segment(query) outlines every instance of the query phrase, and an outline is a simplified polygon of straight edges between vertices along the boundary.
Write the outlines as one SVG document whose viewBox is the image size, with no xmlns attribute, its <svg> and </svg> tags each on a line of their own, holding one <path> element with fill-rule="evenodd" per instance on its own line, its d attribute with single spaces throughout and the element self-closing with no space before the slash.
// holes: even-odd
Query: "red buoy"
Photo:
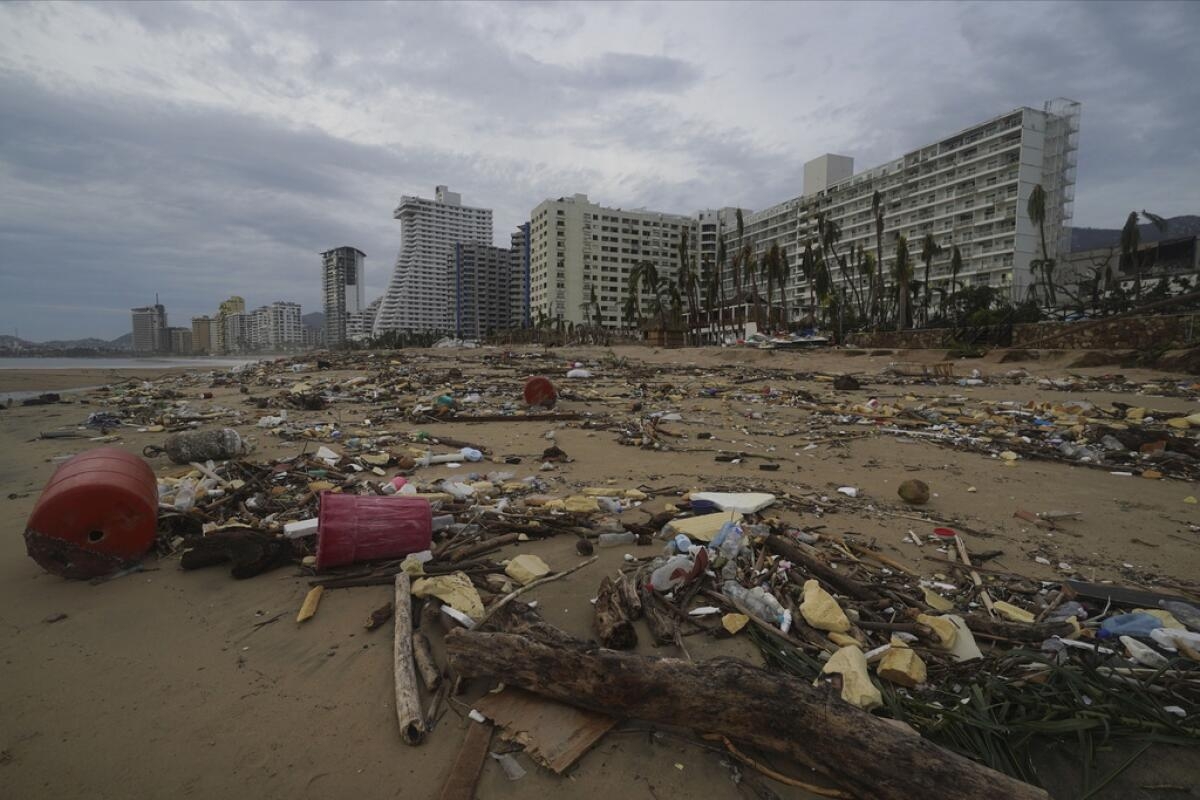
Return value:
<svg viewBox="0 0 1200 800">
<path fill-rule="evenodd" d="M 536 376 L 528 379 L 524 387 L 523 397 L 526 404 L 532 407 L 543 407 L 549 409 L 553 408 L 557 400 L 557 394 L 555 388 L 548 378 L 541 376 Z"/>
<path fill-rule="evenodd" d="M 363 561 L 398 558 L 430 548 L 432 539 L 432 512 L 429 502 L 423 498 L 358 495 L 324 492 L 320 496 L 316 565 L 318 570 Z"/>
<path fill-rule="evenodd" d="M 136 562 L 149 550 L 156 537 L 158 504 L 157 483 L 153 472 L 142 458 L 117 448 L 100 448 L 74 456 L 57 469 L 44 489 L 28 520 L 24 535 L 29 556 L 49 572 L 68 578 L 84 579 L 110 574 Z"/>
</svg>

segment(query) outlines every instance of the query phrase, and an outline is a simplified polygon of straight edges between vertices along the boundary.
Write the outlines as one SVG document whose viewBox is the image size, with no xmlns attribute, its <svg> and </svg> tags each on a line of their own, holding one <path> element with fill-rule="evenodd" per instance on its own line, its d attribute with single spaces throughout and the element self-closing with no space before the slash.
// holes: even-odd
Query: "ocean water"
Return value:
<svg viewBox="0 0 1200 800">
<path fill-rule="evenodd" d="M 186 357 L 167 358 L 99 357 L 95 358 L 81 357 L 0 357 L 0 370 L 61 370 L 84 369 L 128 369 L 147 370 L 183 367 L 202 369 L 210 368 L 214 369 L 227 368 L 257 361 L 253 358 L 230 358 Z"/>
<path fill-rule="evenodd" d="M 51 391 L 65 395 L 97 388 L 93 386 L 64 389 L 25 389 L 18 391 L 5 391 L 2 387 L 4 382 L 3 370 L 52 371 L 87 370 L 134 370 L 141 371 L 184 367 L 199 370 L 226 370 L 233 367 L 262 360 L 253 358 L 211 358 L 203 357 L 185 358 L 145 358 L 27 357 L 1 357 L 0 362 L 0 403 L 17 402 Z"/>
</svg>

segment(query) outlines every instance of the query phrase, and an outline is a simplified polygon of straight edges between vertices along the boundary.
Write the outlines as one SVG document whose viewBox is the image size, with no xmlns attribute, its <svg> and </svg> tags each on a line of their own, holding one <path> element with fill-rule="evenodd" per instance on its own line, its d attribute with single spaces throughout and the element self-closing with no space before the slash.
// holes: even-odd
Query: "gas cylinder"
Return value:
<svg viewBox="0 0 1200 800">
<path fill-rule="evenodd" d="M 526 404 L 532 407 L 540 407 L 551 409 L 555 406 L 557 399 L 557 391 L 549 379 L 543 376 L 535 376 L 529 378 L 525 384 L 523 394 L 523 398 Z"/>
<path fill-rule="evenodd" d="M 156 479 L 150 467 L 139 457 L 117 448 L 98 448 L 75 456 L 62 464 L 51 477 L 29 517 L 24 534 L 28 555 L 48 571 L 67 578 L 84 579 L 110 574 L 135 563 L 149 550 L 156 537 L 158 500 Z"/>
</svg>

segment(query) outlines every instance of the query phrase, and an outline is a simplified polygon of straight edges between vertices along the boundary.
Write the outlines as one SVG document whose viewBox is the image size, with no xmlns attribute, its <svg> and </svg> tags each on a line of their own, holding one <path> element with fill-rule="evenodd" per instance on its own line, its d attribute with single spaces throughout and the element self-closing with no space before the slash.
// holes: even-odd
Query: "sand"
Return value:
<svg viewBox="0 0 1200 800">
<path fill-rule="evenodd" d="M 175 560 L 150 561 L 149 570 L 98 585 L 66 581 L 42 571 L 24 552 L 23 523 L 55 465 L 48 459 L 94 447 L 84 440 L 36 440 L 38 431 L 80 423 L 97 406 L 93 404 L 0 409 L 0 494 L 5 510 L 0 525 L 0 779 L 4 796 L 28 798 L 434 797 L 463 738 L 465 706 L 454 705 L 421 748 L 407 748 L 398 739 L 393 702 L 390 626 L 369 634 L 362 627 L 370 611 L 391 599 L 389 586 L 327 591 L 316 618 L 300 627 L 293 621 L 308 580 L 287 568 L 239 582 L 219 568 L 183 573 Z M 588 431 L 571 424 L 556 430 L 556 442 L 575 459 L 554 475 L 586 486 L 614 478 L 621 485 L 697 487 L 732 480 L 768 491 L 827 492 L 847 484 L 894 507 L 896 486 L 909 476 L 925 479 L 935 494 L 929 509 L 996 534 L 969 546 L 1005 550 L 991 565 L 1035 578 L 1054 579 L 1055 570 L 1032 561 L 1034 549 L 1052 544 L 1056 558 L 1073 563 L 1084 578 L 1130 582 L 1139 573 L 1193 581 L 1200 570 L 1197 506 L 1182 502 L 1198 488 L 1180 481 L 1113 477 L 1106 472 L 1028 460 L 1006 469 L 995 459 L 887 437 L 838 440 L 812 451 L 793 451 L 787 439 L 755 434 L 746 413 L 759 410 L 785 421 L 797 411 L 689 398 L 678 405 L 685 419 L 676 429 L 712 432 L 717 441 L 690 444 L 764 451 L 774 445 L 783 468 L 773 473 L 758 471 L 754 463 L 715 464 L 712 452 L 660 453 L 619 446 L 613 431 Z M 780 797 L 809 797 L 800 790 L 755 777 L 736 786 L 721 754 L 683 734 L 632 723 L 609 735 L 565 779 L 552 776 L 519 755 L 529 776 L 510 784 L 496 763 L 486 764 L 477 797 L 655 798 L 764 797 L 754 787 L 767 786 Z M 874 373 L 898 356 L 622 349 L 617 354 L 643 363 L 765 364 L 773 368 Z M 590 636 L 591 598 L 601 577 L 618 567 L 624 550 L 601 550 L 597 564 L 531 593 L 549 621 L 581 637 Z M 821 520 L 830 530 L 876 536 L 886 554 L 929 576 L 939 569 L 903 537 L 927 523 L 835 512 Z M 545 424 L 439 424 L 438 433 L 473 440 L 525 458 L 517 475 L 530 475 L 544 446 Z M 1154 760 L 1144 759 L 1098 797 L 1139 797 L 1146 783 L 1195 784 L 1196 769 L 1174 749 L 1156 747 Z M 912 393 L 1014 399 L 1072 397 L 1023 386 L 911 388 Z M 1012 517 L 1016 508 L 1082 510 L 1068 534 L 1048 535 Z M 693 659 L 730 654 L 760 665 L 762 657 L 744 636 L 721 642 L 691 636 L 687 646 Z M 559 570 L 578 563 L 573 540 L 560 537 L 501 553 L 534 552 Z M 1036 373 L 1064 375 L 1066 359 L 1018 364 L 972 363 L 989 374 L 1023 366 Z M 294 454 L 300 446 L 247 429 L 258 441 L 257 459 Z M 135 453 L 163 436 L 124 429 L 119 445 Z M 100 375 L 59 375 L 55 387 L 103 383 Z M 1195 401 L 1159 397 L 1153 407 L 1195 412 Z M 1065 763 L 1056 796 L 1070 796 L 1077 768 Z M 209 403 L 240 407 L 235 390 L 219 389 Z M 614 406 L 564 401 L 562 409 L 604 411 Z M 563 359 L 599 356 L 600 350 L 563 349 Z M 1138 402 L 1129 395 L 1086 396 L 1086 400 Z M 788 384 L 826 392 L 829 385 L 805 381 Z M 357 413 L 338 406 L 313 416 Z M 677 655 L 642 643 L 640 652 Z M 161 457 L 153 462 L 161 473 L 174 469 Z M 1100 759 L 1111 766 L 1119 761 L 1116 750 Z M 447 467 L 433 467 L 431 476 L 452 475 Z M 772 763 L 801 777 L 799 766 Z M 935 356 L 907 353 L 903 361 Z"/>
</svg>

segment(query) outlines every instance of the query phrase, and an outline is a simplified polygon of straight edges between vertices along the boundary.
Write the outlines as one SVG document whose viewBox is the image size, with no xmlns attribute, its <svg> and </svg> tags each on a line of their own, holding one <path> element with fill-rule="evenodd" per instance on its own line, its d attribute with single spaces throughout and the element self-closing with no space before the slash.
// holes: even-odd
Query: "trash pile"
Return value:
<svg viewBox="0 0 1200 800">
<path fill-rule="evenodd" d="M 780 779 L 735 743 L 792 757 L 820 775 L 819 792 L 858 793 L 884 773 L 870 758 L 875 743 L 895 756 L 882 797 L 912 796 L 936 778 L 954 781 L 967 797 L 1041 797 L 1033 753 L 1046 737 L 1074 736 L 1088 749 L 1111 736 L 1190 744 L 1200 743 L 1200 585 L 1176 582 L 1161 593 L 1085 581 L 1047 545 L 1035 558 L 1061 575 L 1041 582 L 987 564 L 999 552 L 980 550 L 981 532 L 923 511 L 934 493 L 922 479 L 904 480 L 897 491 L 914 529 L 907 538 L 935 568 L 922 573 L 884 554 L 871 537 L 832 531 L 823 518 L 833 510 L 878 518 L 889 510 L 851 485 L 811 494 L 764 491 L 738 464 L 773 472 L 807 449 L 869 435 L 911 438 L 982 454 L 1012 466 L 1025 459 L 1060 461 L 1142 478 L 1200 478 L 1200 416 L 1120 403 L 985 400 L 970 394 L 873 394 L 872 386 L 938 385 L 967 391 L 1032 382 L 1027 374 L 955 379 L 951 370 L 889 368 L 880 376 L 805 374 L 757 367 L 636 366 L 613 356 L 585 361 L 477 349 L 453 363 L 429 356 L 336 355 L 320 361 L 282 360 L 223 374 L 173 376 L 94 392 L 76 430 L 117 438 L 129 428 L 163 437 L 142 452 L 159 474 L 129 466 L 120 492 L 93 474 L 89 505 L 128 499 L 131 508 L 69 523 L 61 510 L 80 499 L 51 480 L 25 535 L 32 555 L 48 570 L 74 578 L 102 578 L 135 568 L 149 549 L 189 570 L 221 565 L 239 580 L 291 568 L 310 582 L 296 622 L 312 619 L 329 590 L 382 585 L 395 587 L 395 599 L 365 620 L 368 631 L 394 624 L 397 717 L 403 741 L 418 745 L 464 697 L 473 723 L 460 757 L 481 765 L 490 755 L 513 781 L 526 773 L 510 752 L 490 751 L 492 728 L 521 743 L 534 762 L 561 774 L 626 716 L 714 733 L 734 761 Z M 648 451 L 710 452 L 724 470 L 700 488 L 572 481 L 556 432 L 568 426 Z M 538 586 L 570 577 L 593 605 L 593 645 L 553 627 L 519 597 Z M 647 643 L 690 661 L 693 638 L 751 637 L 769 671 L 740 662 L 698 662 L 661 685 L 655 676 L 685 663 L 630 653 Z M 437 432 L 445 422 L 516 424 L 535 445 L 515 454 Z M 862 751 L 834 770 L 807 709 L 825 709 L 841 742 Z M 528 548 L 551 537 L 573 538 L 579 561 L 552 564 Z M 1016 510 L 1017 518 L 1053 532 L 1079 514 Z M 574 732 L 571 748 L 540 738 L 536 720 Z M 1153 390 L 1196 398 L 1200 386 L 1163 381 Z M 236 387 L 242 408 L 214 402 L 209 389 Z M 95 468 L 95 449 L 65 462 L 59 472 Z M 764 680 L 775 688 L 776 704 L 747 692 Z M 485 696 L 476 678 L 491 678 L 509 688 Z M 721 675 L 723 702 L 712 699 L 710 675 Z"/>
</svg>

